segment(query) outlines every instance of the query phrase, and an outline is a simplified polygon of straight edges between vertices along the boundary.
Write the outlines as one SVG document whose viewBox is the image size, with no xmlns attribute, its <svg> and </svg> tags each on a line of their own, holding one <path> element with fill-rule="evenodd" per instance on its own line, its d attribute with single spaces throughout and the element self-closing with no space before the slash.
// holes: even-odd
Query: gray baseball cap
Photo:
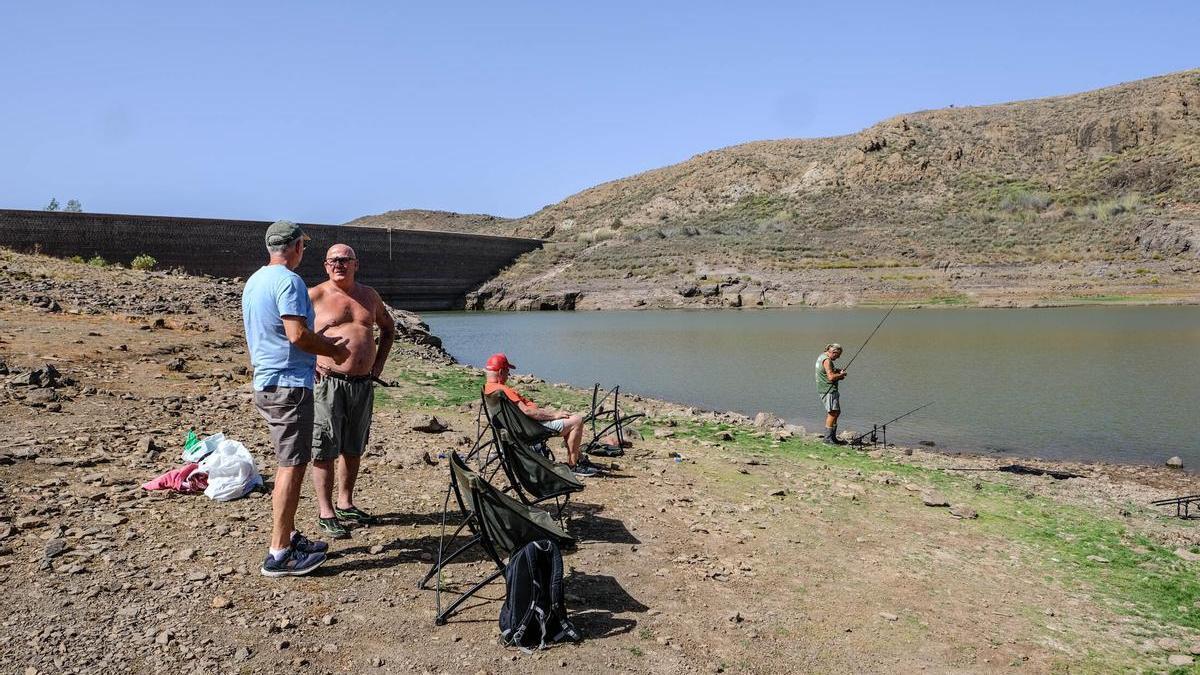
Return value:
<svg viewBox="0 0 1200 675">
<path fill-rule="evenodd" d="M 299 225 L 291 221 L 284 220 L 280 220 L 271 224 L 266 230 L 265 239 L 266 245 L 271 246 L 288 245 L 300 237 L 303 237 L 306 242 L 312 239 L 303 232 Z"/>
</svg>

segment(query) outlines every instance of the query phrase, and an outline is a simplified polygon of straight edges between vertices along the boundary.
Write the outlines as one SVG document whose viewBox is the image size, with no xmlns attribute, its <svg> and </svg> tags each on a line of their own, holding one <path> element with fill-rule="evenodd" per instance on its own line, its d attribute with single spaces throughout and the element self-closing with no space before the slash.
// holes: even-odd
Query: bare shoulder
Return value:
<svg viewBox="0 0 1200 675">
<path fill-rule="evenodd" d="M 326 289 L 326 285 L 330 282 L 324 282 L 308 289 L 308 293 L 311 300 L 315 301 L 324 296 Z"/>
<path fill-rule="evenodd" d="M 359 283 L 357 291 L 360 301 L 367 305 L 372 309 L 378 309 L 382 307 L 383 303 L 381 297 L 373 287 Z"/>
</svg>

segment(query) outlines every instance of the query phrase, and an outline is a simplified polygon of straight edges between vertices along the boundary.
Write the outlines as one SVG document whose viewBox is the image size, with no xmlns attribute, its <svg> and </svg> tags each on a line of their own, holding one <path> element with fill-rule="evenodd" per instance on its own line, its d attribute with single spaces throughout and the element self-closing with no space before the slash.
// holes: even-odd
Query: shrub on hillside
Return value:
<svg viewBox="0 0 1200 675">
<path fill-rule="evenodd" d="M 1009 211 L 1035 210 L 1039 211 L 1049 206 L 1052 201 L 1051 197 L 1045 192 L 1034 191 L 1023 189 L 1014 189 L 1000 199 L 999 205 L 1002 210 Z"/>
<path fill-rule="evenodd" d="M 148 271 L 153 269 L 157 264 L 157 260 L 151 256 L 145 254 L 141 254 L 134 258 L 131 263 L 131 267 L 134 269 Z"/>
<path fill-rule="evenodd" d="M 97 254 L 91 258 L 86 261 L 89 266 L 100 268 L 108 267 L 110 263 L 102 257 Z"/>
</svg>

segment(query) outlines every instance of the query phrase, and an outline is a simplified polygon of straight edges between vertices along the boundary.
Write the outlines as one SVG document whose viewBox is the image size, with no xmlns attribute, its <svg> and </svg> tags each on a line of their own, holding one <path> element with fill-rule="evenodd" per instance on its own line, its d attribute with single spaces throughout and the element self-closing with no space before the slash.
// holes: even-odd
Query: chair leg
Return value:
<svg viewBox="0 0 1200 675">
<path fill-rule="evenodd" d="M 418 589 L 425 590 L 427 582 L 447 564 L 470 548 L 480 542 L 480 536 L 474 536 L 468 542 L 448 556 L 433 564 L 430 569 L 418 584 Z M 456 532 L 453 536 L 458 536 Z"/>
<path fill-rule="evenodd" d="M 436 617 L 435 622 L 436 625 L 445 625 L 449 616 L 453 614 L 458 607 L 482 588 L 504 574 L 506 568 L 502 567 L 474 586 L 458 598 Z"/>
</svg>

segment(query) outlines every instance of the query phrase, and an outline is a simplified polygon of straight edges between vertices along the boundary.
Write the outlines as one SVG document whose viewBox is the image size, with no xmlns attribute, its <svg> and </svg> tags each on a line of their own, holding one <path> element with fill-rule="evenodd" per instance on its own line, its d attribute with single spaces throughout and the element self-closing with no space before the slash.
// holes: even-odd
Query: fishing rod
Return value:
<svg viewBox="0 0 1200 675">
<path fill-rule="evenodd" d="M 868 336 L 864 342 L 855 353 L 845 367 L 841 368 L 840 372 L 845 372 L 863 350 L 899 303 L 900 301 L 898 298 L 893 304 L 871 333 Z M 831 382 L 828 388 L 822 394 L 822 396 L 828 395 L 836 385 L 836 382 Z"/>
<path fill-rule="evenodd" d="M 844 371 L 849 368 L 849 367 L 866 346 L 879 329 L 887 319 L 899 303 L 901 300 L 897 300 L 889 309 L 887 312 L 857 351 L 855 353 L 845 367 L 840 370 Z"/>
<path fill-rule="evenodd" d="M 868 438 L 871 445 L 887 445 L 886 436 L 887 426 L 932 405 L 935 401 L 931 401 L 882 424 L 873 424 L 872 430 L 859 435 L 853 438 L 848 442 L 852 445 L 863 446 Z"/>
</svg>

